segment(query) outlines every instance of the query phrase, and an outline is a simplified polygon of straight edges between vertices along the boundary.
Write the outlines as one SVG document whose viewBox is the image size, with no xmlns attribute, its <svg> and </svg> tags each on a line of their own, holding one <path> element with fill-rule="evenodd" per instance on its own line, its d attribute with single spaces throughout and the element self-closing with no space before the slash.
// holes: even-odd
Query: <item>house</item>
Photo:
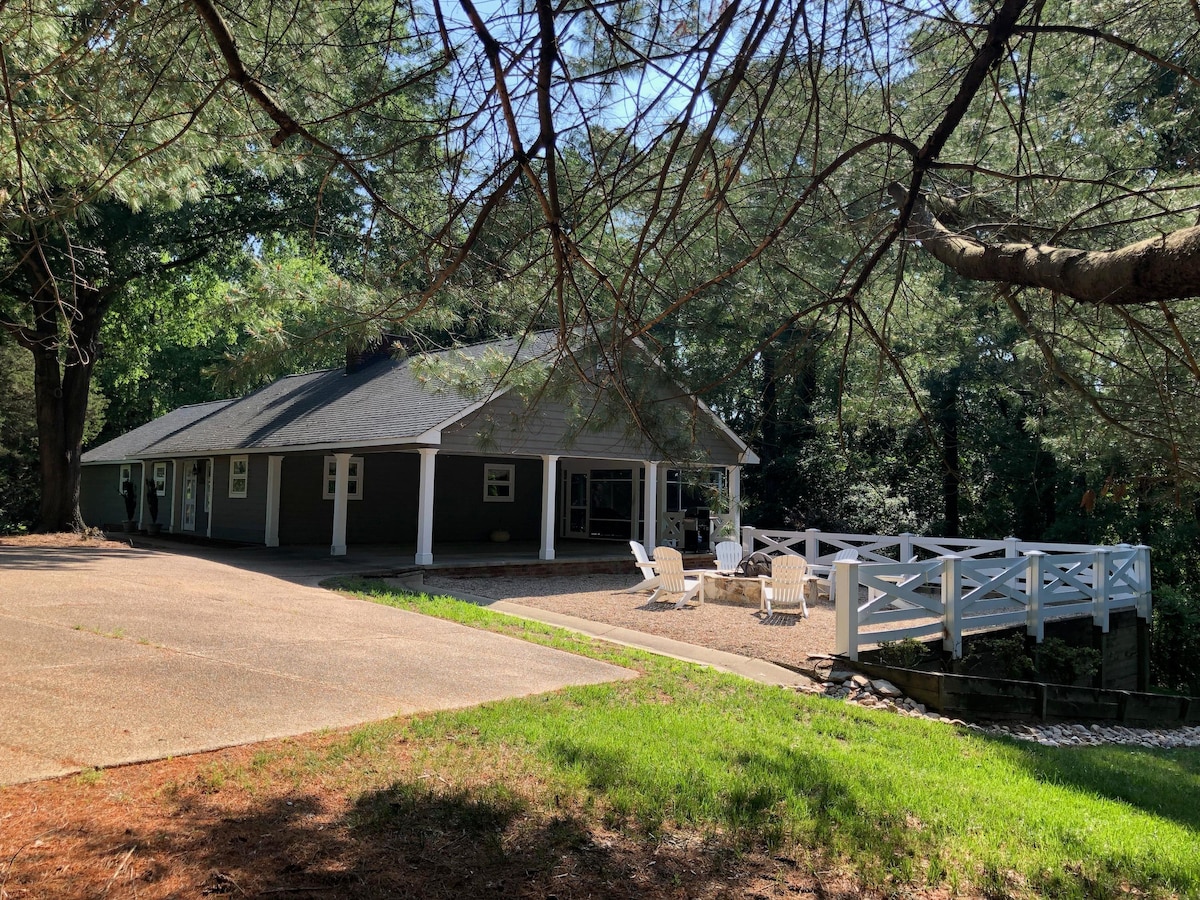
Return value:
<svg viewBox="0 0 1200 900">
<path fill-rule="evenodd" d="M 431 564 L 437 545 L 509 539 L 538 543 L 540 559 L 553 559 L 558 541 L 577 539 L 684 543 L 684 513 L 715 491 L 715 508 L 724 508 L 713 532 L 737 533 L 741 465 L 758 461 L 752 451 L 700 401 L 683 393 L 664 379 L 655 404 L 689 426 L 675 431 L 686 439 L 688 467 L 668 461 L 633 423 L 632 416 L 592 415 L 588 387 L 581 379 L 569 396 L 526 401 L 514 390 L 490 381 L 461 393 L 428 374 L 430 364 L 486 358 L 555 364 L 555 335 L 543 334 L 398 359 L 388 351 L 349 360 L 348 367 L 286 377 L 242 398 L 184 406 L 83 454 L 80 509 L 88 524 L 113 527 L 126 517 L 121 488 L 125 481 L 139 487 L 138 525 L 147 524 L 145 492 L 152 488 L 159 495 L 159 519 L 164 531 L 273 546 L 327 544 L 339 556 L 352 544 L 414 545 L 416 564 Z"/>
</svg>

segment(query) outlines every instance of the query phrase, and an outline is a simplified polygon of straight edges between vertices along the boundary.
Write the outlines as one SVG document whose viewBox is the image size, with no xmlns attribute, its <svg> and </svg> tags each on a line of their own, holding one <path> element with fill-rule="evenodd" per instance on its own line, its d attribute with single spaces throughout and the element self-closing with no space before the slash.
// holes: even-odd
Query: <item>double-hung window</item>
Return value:
<svg viewBox="0 0 1200 900">
<path fill-rule="evenodd" d="M 166 492 L 167 472 L 167 462 L 156 462 L 153 464 L 152 475 L 154 489 L 158 496 L 165 496 Z"/>
<path fill-rule="evenodd" d="M 228 494 L 230 498 L 246 498 L 248 491 L 248 456 L 234 456 L 230 458 L 229 483 L 229 490 Z"/>
</svg>

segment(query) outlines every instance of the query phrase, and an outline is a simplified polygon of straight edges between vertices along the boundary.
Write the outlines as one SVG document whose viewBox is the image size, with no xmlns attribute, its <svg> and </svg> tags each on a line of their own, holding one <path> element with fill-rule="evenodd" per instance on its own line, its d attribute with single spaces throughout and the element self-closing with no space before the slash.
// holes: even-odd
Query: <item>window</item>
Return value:
<svg viewBox="0 0 1200 900">
<path fill-rule="evenodd" d="M 715 509 L 724 509 L 727 488 L 725 469 L 684 470 L 672 469 L 666 472 L 665 512 L 682 512 L 699 507 L 707 507 Z"/>
<path fill-rule="evenodd" d="M 210 458 L 205 465 L 205 486 L 204 509 L 205 513 L 211 512 L 211 501 L 213 490 L 213 479 L 214 467 L 213 460 Z"/>
<path fill-rule="evenodd" d="M 132 483 L 132 466 L 129 464 L 122 464 L 119 468 L 119 474 L 118 491 L 123 494 L 125 490 L 126 483 Z"/>
<path fill-rule="evenodd" d="M 247 498 L 248 484 L 248 456 L 235 456 L 230 458 L 229 493 L 229 498 Z"/>
<path fill-rule="evenodd" d="M 166 493 L 167 462 L 156 462 L 153 466 L 153 482 L 155 491 L 158 496 L 164 496 Z"/>
<path fill-rule="evenodd" d="M 484 464 L 484 502 L 512 502 L 514 498 L 515 476 L 515 469 L 514 465 L 496 464 Z"/>
<path fill-rule="evenodd" d="M 347 497 L 351 500 L 362 500 L 363 462 L 363 457 L 351 457 L 349 461 L 349 468 L 347 482 Z M 334 499 L 336 491 L 336 457 L 327 455 L 324 459 L 324 472 L 322 498 L 329 500 Z"/>
</svg>

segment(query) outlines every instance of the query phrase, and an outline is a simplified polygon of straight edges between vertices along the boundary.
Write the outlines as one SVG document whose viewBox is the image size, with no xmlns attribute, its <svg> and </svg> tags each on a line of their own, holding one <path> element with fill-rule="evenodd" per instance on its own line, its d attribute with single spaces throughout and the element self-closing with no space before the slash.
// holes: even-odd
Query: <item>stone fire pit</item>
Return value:
<svg viewBox="0 0 1200 900">
<path fill-rule="evenodd" d="M 720 575 L 706 575 L 705 580 L 705 601 L 745 606 L 760 607 L 762 597 L 762 582 L 757 578 Z"/>
</svg>

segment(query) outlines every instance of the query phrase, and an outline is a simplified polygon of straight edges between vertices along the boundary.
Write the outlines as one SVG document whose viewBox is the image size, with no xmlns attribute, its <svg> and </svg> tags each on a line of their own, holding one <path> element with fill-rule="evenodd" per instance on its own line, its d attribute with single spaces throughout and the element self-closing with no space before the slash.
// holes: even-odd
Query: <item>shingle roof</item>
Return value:
<svg viewBox="0 0 1200 900">
<path fill-rule="evenodd" d="M 144 447 L 144 456 L 165 456 L 247 449 L 267 449 L 308 446 L 381 444 L 391 441 L 403 443 L 450 422 L 489 395 L 466 396 L 450 389 L 437 390 L 419 380 L 412 370 L 411 359 L 382 359 L 348 375 L 342 368 L 284 378 L 228 405 L 182 429 L 174 429 Z M 490 351 L 527 360 L 548 350 L 550 335 L 534 335 L 531 339 L 496 341 L 433 354 L 439 358 L 459 354 L 475 359 Z"/>
<path fill-rule="evenodd" d="M 190 426 L 234 402 L 233 400 L 225 399 L 180 407 L 156 419 L 84 453 L 81 458 L 82 463 L 102 463 L 138 459 L 144 456 L 146 448 Z"/>
</svg>

